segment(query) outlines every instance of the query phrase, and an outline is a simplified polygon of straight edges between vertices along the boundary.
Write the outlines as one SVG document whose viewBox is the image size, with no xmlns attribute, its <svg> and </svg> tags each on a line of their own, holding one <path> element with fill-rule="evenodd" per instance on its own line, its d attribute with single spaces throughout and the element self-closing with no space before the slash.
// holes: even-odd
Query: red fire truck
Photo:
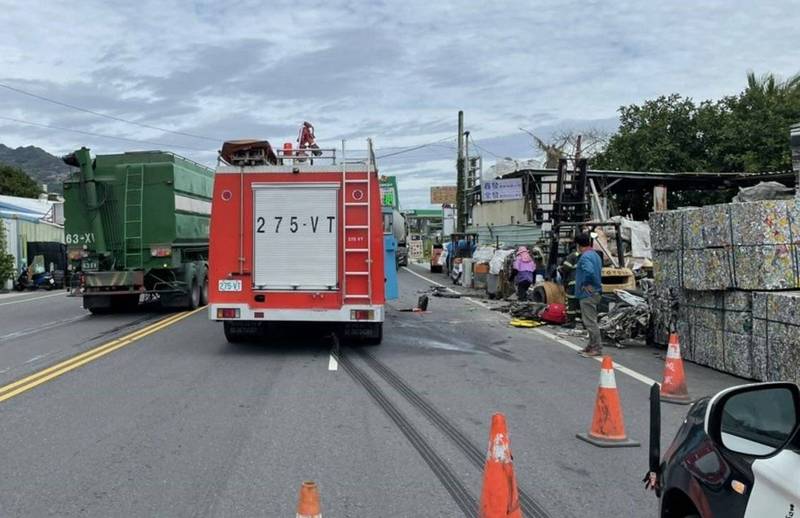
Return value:
<svg viewBox="0 0 800 518">
<path fill-rule="evenodd" d="M 274 150 L 267 141 L 228 141 L 223 146 L 215 176 L 210 235 L 209 319 L 223 322 L 225 335 L 230 343 L 261 334 L 268 322 L 316 322 L 336 325 L 345 335 L 376 344 L 381 343 L 385 299 L 382 219 L 378 176 L 370 140 L 366 160 L 346 160 L 343 143 L 339 158 L 334 149 L 307 148 L 293 149 L 291 143 L 284 144 L 283 149 Z"/>
</svg>

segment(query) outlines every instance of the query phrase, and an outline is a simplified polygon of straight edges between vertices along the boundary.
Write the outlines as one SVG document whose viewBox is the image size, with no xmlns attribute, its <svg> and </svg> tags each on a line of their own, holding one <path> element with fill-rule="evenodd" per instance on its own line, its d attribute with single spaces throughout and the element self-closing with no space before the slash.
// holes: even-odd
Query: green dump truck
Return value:
<svg viewBox="0 0 800 518">
<path fill-rule="evenodd" d="M 63 158 L 66 163 L 79 169 L 64 182 L 65 238 L 71 276 L 71 295 L 83 297 L 83 306 L 95 314 L 133 309 L 143 300 L 156 301 L 167 308 L 194 308 L 207 303 L 207 264 L 210 214 L 213 183 L 213 170 L 171 153 L 159 151 L 132 152 L 91 157 L 89 149 L 82 148 Z"/>
</svg>

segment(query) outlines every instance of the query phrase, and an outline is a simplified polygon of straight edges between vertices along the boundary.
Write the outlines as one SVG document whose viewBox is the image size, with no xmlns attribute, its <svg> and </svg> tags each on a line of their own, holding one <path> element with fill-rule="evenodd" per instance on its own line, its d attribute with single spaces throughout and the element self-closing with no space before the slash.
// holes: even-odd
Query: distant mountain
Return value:
<svg viewBox="0 0 800 518">
<path fill-rule="evenodd" d="M 19 147 L 15 150 L 0 143 L 0 163 L 14 166 L 20 168 L 39 184 L 46 184 L 49 192 L 62 192 L 62 182 L 72 169 L 59 158 L 52 155 L 40 148 L 33 146 Z"/>
</svg>

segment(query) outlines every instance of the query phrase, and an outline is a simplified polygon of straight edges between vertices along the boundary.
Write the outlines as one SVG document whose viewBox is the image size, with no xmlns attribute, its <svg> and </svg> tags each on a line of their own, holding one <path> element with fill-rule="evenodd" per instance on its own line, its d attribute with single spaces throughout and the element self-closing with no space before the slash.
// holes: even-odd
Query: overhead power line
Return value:
<svg viewBox="0 0 800 518">
<path fill-rule="evenodd" d="M 225 139 L 210 137 L 184 132 L 172 130 L 110 115 L 82 107 L 43 96 L 2 83 L 0 83 L 0 87 L 24 95 L 57 105 L 93 115 L 115 121 L 134 125 L 140 127 L 177 135 L 216 142 L 218 143 Z"/>
<path fill-rule="evenodd" d="M 487 149 L 477 144 L 471 136 L 470 135 L 469 139 L 474 146 L 478 149 L 498 159 L 504 158 Z"/>
<path fill-rule="evenodd" d="M 445 141 L 456 139 L 452 136 L 448 136 L 438 140 L 431 142 L 423 144 L 412 146 L 406 148 L 402 148 L 398 151 L 376 156 L 377 159 L 381 159 L 390 157 L 410 152 L 428 147 L 433 146 Z"/>
<path fill-rule="evenodd" d="M 75 133 L 102 138 L 110 139 L 164 148 L 178 148 L 196 151 L 207 151 L 209 150 L 176 144 L 169 144 L 150 141 L 133 139 L 122 137 L 107 135 L 75 129 L 62 127 L 39 123 L 8 117 L 0 116 L 0 120 L 4 120 L 21 124 L 50 129 Z"/>
</svg>

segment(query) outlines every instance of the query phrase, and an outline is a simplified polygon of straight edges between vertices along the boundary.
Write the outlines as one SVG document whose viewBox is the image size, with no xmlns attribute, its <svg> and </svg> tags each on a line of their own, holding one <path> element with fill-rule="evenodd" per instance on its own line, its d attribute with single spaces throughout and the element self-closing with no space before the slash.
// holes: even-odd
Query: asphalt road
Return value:
<svg viewBox="0 0 800 518">
<path fill-rule="evenodd" d="M 475 516 L 491 414 L 507 414 L 516 472 L 527 516 L 576 517 L 655 517 L 657 502 L 640 484 L 647 465 L 648 378 L 660 379 L 664 354 L 645 348 L 606 351 L 631 371 L 616 373 L 629 436 L 644 443 L 642 448 L 599 449 L 577 440 L 574 433 L 585 431 L 591 421 L 600 363 L 580 357 L 564 343 L 535 330 L 510 328 L 505 317 L 469 300 L 432 298 L 427 314 L 403 312 L 430 283 L 405 270 L 401 274 L 401 299 L 390 304 L 382 347 L 340 347 L 338 361 L 330 360 L 337 341 L 314 329 L 284 331 L 260 343 L 232 345 L 225 341 L 220 324 L 208 321 L 204 310 L 191 314 L 133 313 L 95 318 L 80 308 L 80 301 L 46 293 L 0 300 L 0 483 L 0 516 L 293 516 L 299 483 L 310 478 L 320 485 L 324 516 Z M 743 380 L 687 364 L 688 385 L 694 397 L 710 393 Z M 687 408 L 662 404 L 664 442 L 671 439 Z M 415 269 L 416 273 L 444 283 L 443 277 Z"/>
</svg>

